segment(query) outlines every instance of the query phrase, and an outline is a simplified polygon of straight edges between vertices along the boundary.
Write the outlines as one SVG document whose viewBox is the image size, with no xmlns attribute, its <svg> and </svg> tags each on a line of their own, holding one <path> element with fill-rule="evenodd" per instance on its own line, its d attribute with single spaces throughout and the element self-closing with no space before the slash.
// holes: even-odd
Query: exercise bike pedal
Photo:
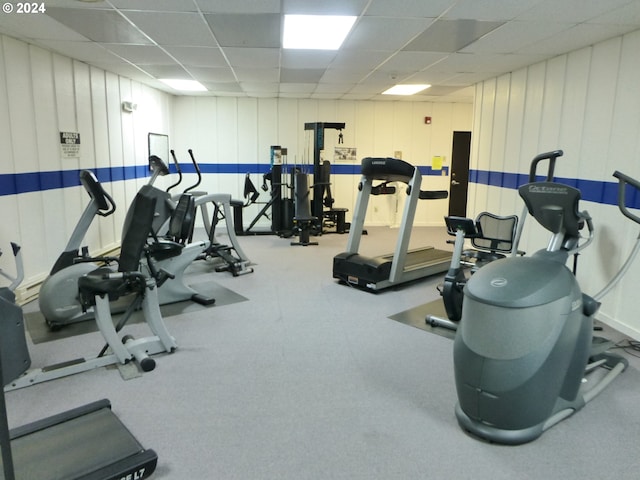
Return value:
<svg viewBox="0 0 640 480">
<path fill-rule="evenodd" d="M 191 296 L 191 300 L 194 302 L 199 304 L 205 306 L 213 305 L 216 301 L 215 298 L 207 297 L 201 294 L 195 294 Z"/>
</svg>

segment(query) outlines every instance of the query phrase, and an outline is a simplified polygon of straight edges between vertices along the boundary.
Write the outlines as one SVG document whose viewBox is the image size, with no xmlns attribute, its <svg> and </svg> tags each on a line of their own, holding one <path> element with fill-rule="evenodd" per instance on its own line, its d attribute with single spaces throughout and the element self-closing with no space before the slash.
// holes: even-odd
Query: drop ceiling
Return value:
<svg viewBox="0 0 640 480">
<path fill-rule="evenodd" d="M 398 83 L 429 83 L 432 87 L 406 100 L 472 102 L 474 83 L 586 46 L 640 29 L 640 0 L 256 0 L 44 0 L 46 13 L 0 14 L 0 33 L 31 43 L 174 94 L 180 94 L 160 82 L 158 78 L 196 79 L 209 90 L 199 95 L 370 100 L 396 100 L 404 98 L 383 96 L 381 92 Z M 358 16 L 356 24 L 338 51 L 286 50 L 281 48 L 283 14 L 341 14 Z"/>
</svg>

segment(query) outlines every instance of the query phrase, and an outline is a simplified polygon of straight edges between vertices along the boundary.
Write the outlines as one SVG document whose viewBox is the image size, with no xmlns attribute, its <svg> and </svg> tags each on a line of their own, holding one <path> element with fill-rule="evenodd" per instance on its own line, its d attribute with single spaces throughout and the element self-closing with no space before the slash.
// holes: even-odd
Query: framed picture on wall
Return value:
<svg viewBox="0 0 640 480">
<path fill-rule="evenodd" d="M 334 156 L 334 162 L 357 162 L 357 149 L 354 147 L 335 147 Z"/>
</svg>

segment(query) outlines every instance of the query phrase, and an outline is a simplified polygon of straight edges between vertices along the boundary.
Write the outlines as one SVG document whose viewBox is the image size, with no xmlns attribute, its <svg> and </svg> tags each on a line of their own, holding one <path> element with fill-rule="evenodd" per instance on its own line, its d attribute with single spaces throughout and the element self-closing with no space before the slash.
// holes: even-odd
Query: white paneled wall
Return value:
<svg viewBox="0 0 640 480">
<path fill-rule="evenodd" d="M 556 175 L 565 178 L 609 182 L 616 182 L 611 176 L 616 169 L 640 180 L 640 96 L 636 90 L 640 80 L 640 66 L 637 53 L 640 49 L 640 31 L 622 36 L 523 69 L 477 85 L 473 127 L 472 170 L 528 174 L 530 160 L 540 152 L 563 148 L 565 154 L 557 162 Z M 594 219 L 596 230 L 596 241 L 579 257 L 578 278 L 585 292 L 595 294 L 617 270 L 631 248 L 640 228 L 622 216 L 616 206 L 584 201 L 581 208 L 588 210 Z M 604 299 L 599 317 L 618 329 L 640 339 L 640 319 L 635 313 L 634 299 L 640 279 L 640 258 L 621 285 Z M 470 187 L 470 204 L 476 213 L 485 209 L 502 214 L 519 212 L 522 204 L 514 189 L 478 184 Z M 530 253 L 546 246 L 548 235 L 530 220 L 525 229 L 521 248 Z"/>
<path fill-rule="evenodd" d="M 433 156 L 445 156 L 446 166 L 450 165 L 452 137 L 453 130 L 471 131 L 473 108 L 471 104 L 428 103 L 420 102 L 372 102 L 247 98 L 175 97 L 173 101 L 173 128 L 170 140 L 173 148 L 185 159 L 190 147 L 202 163 L 223 164 L 239 163 L 268 168 L 270 145 L 280 145 L 288 148 L 288 163 L 304 166 L 313 163 L 313 137 L 310 131 L 304 131 L 304 124 L 311 122 L 345 122 L 344 145 L 338 145 L 338 131 L 330 129 L 325 130 L 325 148 L 323 158 L 332 161 L 335 146 L 356 147 L 358 159 L 368 156 L 392 156 L 399 150 L 405 160 L 415 165 L 429 166 Z M 401 195 L 376 197 L 371 201 L 367 221 L 369 225 L 392 225 L 400 219 L 404 190 Z M 353 209 L 359 175 L 333 175 L 332 180 L 332 192 L 338 206 Z M 245 171 L 235 175 L 208 175 L 201 186 L 204 190 L 230 193 L 235 197 L 241 197 Z M 416 225 L 442 225 L 448 206 L 447 201 L 421 202 L 416 217 Z M 424 176 L 423 189 L 448 189 L 448 176 Z M 256 206 L 255 211 L 247 211 L 244 218 L 250 220 L 260 207 Z M 424 116 L 432 116 L 432 125 L 424 125 Z M 256 185 L 261 184 L 262 178 L 255 174 L 252 178 Z M 265 201 L 268 194 L 261 193 Z"/>
<path fill-rule="evenodd" d="M 11 38 L 0 35 L 0 143 L 2 147 L 0 174 L 31 174 L 147 164 L 147 132 L 169 133 L 171 101 L 169 95 L 118 76 Z M 42 279 L 62 250 L 89 198 L 80 186 L 0 196 L 2 223 L 0 227 L 0 246 L 5 254 L 0 259 L 0 266 L 9 271 L 15 271 L 8 244 L 11 240 L 22 245 L 25 264 L 26 285 Z M 126 208 L 144 179 L 105 183 L 105 189 L 112 194 L 118 207 L 116 214 L 108 218 L 97 218 L 85 240 L 91 252 L 105 251 L 118 244 Z M 59 140 L 60 131 L 80 132 L 81 152 L 79 159 L 62 159 Z M 121 102 L 127 100 L 138 104 L 138 110 L 132 113 L 122 113 Z"/>
</svg>

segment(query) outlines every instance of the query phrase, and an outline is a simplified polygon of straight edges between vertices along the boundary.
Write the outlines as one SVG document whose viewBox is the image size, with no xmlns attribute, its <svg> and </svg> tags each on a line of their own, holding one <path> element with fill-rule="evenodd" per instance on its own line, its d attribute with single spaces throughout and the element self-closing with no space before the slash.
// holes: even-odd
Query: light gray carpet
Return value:
<svg viewBox="0 0 640 480">
<path fill-rule="evenodd" d="M 158 356 L 156 370 L 125 382 L 115 370 L 100 369 L 7 394 L 10 424 L 17 425 L 107 396 L 117 414 L 145 447 L 157 450 L 160 462 L 154 479 L 323 480 L 421 479 L 532 480 L 636 479 L 640 470 L 638 443 L 640 428 L 640 376 L 638 359 L 630 357 L 632 365 L 606 391 L 577 414 L 549 430 L 536 442 L 518 447 L 504 447 L 481 442 L 463 433 L 454 418 L 455 393 L 451 340 L 392 320 L 388 317 L 438 299 L 436 287 L 442 276 L 374 295 L 338 284 L 331 276 L 332 257 L 344 249 L 347 236 L 327 235 L 318 238 L 320 246 L 291 247 L 288 239 L 266 236 L 240 238 L 243 248 L 257 265 L 253 274 L 235 278 L 227 274 L 214 274 L 217 283 L 251 300 L 169 317 L 165 321 L 180 345 L 175 354 Z M 95 333 L 34 346 L 32 357 L 35 365 L 67 358 L 92 340 Z M 369 235 L 363 239 L 363 254 L 392 252 L 397 229 L 369 228 Z M 429 244 L 446 248 L 446 235 L 440 230 L 420 228 L 414 230 L 412 245 Z"/>
</svg>

